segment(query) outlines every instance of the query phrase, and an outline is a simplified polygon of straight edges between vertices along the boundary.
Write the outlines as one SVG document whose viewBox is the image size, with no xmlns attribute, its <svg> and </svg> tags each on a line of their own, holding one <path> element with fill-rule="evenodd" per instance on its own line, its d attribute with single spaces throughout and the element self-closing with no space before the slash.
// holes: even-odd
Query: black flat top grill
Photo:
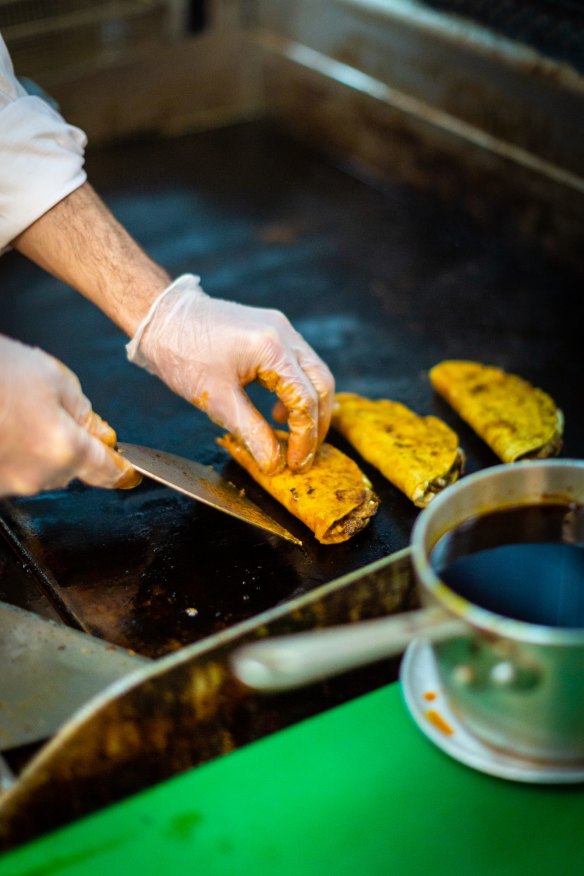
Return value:
<svg viewBox="0 0 584 876">
<path fill-rule="evenodd" d="M 375 187 L 291 140 L 267 122 L 254 122 L 174 139 L 130 142 L 89 153 L 87 169 L 95 187 L 143 246 L 173 274 L 196 271 L 211 295 L 282 309 L 333 369 L 339 390 L 399 400 L 422 414 L 438 414 L 456 429 L 468 457 L 467 472 L 497 464 L 495 456 L 430 389 L 427 369 L 444 358 L 471 358 L 498 365 L 519 374 L 552 394 L 567 417 L 563 456 L 584 457 L 584 419 L 580 320 L 574 317 L 582 281 L 518 240 L 506 239 L 497 228 L 479 226 L 457 208 L 404 185 Z M 302 550 L 148 481 L 130 493 L 95 490 L 76 483 L 65 490 L 2 504 L 3 531 L 21 562 L 18 588 L 7 574 L 0 582 L 0 598 L 37 605 L 47 598 L 66 622 L 141 653 L 156 657 L 202 638 L 406 546 L 418 510 L 374 469 L 362 463 L 382 501 L 379 513 L 363 532 L 345 544 L 325 548 L 247 477 L 215 443 L 220 430 L 154 378 L 126 361 L 122 333 L 91 304 L 17 255 L 9 254 L 0 261 L 0 330 L 54 353 L 77 373 L 96 410 L 116 427 L 120 440 L 152 445 L 215 466 L 305 542 Z M 274 398 L 252 387 L 253 400 L 268 415 Z M 332 431 L 329 440 L 351 454 L 343 440 Z"/>
</svg>

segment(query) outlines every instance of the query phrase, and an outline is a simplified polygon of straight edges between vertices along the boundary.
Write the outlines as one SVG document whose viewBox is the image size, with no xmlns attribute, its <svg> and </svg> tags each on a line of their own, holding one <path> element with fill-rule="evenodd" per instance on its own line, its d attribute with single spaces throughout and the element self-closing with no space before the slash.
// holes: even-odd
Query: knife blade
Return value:
<svg viewBox="0 0 584 876">
<path fill-rule="evenodd" d="M 117 446 L 118 451 L 141 473 L 154 480 L 180 492 L 205 504 L 298 545 L 303 543 L 258 507 L 210 466 L 203 465 L 198 462 L 155 449 L 120 441 Z"/>
</svg>

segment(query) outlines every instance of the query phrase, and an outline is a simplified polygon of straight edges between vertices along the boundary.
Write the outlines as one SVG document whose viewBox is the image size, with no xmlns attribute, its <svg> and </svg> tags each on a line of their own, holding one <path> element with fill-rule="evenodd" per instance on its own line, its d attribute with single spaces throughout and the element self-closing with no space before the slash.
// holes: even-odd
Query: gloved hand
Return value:
<svg viewBox="0 0 584 876">
<path fill-rule="evenodd" d="M 280 448 L 272 428 L 252 403 L 243 388 L 255 379 L 278 396 L 280 403 L 274 411 L 280 421 L 287 418 L 289 429 L 288 466 L 302 472 L 310 467 L 316 450 L 329 428 L 334 394 L 334 380 L 327 366 L 293 328 L 284 315 L 277 311 L 250 307 L 209 297 L 200 287 L 198 277 L 183 274 L 158 296 L 127 347 L 128 358 L 162 379 L 170 388 L 208 414 L 213 421 L 241 439 L 264 472 L 271 473 L 281 467 Z"/>
<path fill-rule="evenodd" d="M 117 439 L 114 430 L 92 411 L 91 404 L 82 391 L 77 377 L 58 360 L 40 350 L 0 336 L 0 495 L 30 495 L 43 490 L 63 487 L 75 477 L 93 486 L 127 488 L 140 483 L 140 476 L 129 463 L 113 450 Z"/>
</svg>

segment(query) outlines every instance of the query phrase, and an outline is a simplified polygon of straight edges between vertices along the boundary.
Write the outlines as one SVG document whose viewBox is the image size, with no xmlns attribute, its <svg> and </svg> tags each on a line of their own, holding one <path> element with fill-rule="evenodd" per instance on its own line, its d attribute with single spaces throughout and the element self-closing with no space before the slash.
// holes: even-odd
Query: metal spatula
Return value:
<svg viewBox="0 0 584 876">
<path fill-rule="evenodd" d="M 149 660 L 99 639 L 0 601 L 0 750 L 6 750 L 49 738 L 78 709 L 92 697 L 120 678 L 149 664 Z"/>
<path fill-rule="evenodd" d="M 264 512 L 211 467 L 162 451 L 120 441 L 117 446 L 118 451 L 141 473 L 192 498 L 298 545 L 303 543 Z"/>
</svg>

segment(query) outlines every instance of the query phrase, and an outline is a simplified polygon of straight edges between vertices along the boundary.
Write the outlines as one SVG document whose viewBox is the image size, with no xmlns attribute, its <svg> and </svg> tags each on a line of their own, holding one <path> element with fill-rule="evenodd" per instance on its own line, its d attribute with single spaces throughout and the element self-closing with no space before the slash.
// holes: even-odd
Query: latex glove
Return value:
<svg viewBox="0 0 584 876">
<path fill-rule="evenodd" d="M 130 464 L 112 449 L 116 442 L 115 431 L 92 411 L 91 404 L 82 391 L 77 377 L 58 360 L 40 350 L 0 336 L 0 495 L 30 495 L 43 490 L 63 487 L 73 479 L 78 478 L 90 485 L 105 487 L 130 487 L 139 483 L 140 477 Z"/>
<path fill-rule="evenodd" d="M 272 428 L 256 408 L 243 388 L 255 379 L 275 393 L 286 410 L 289 429 L 287 465 L 294 470 L 307 470 L 319 445 L 329 428 L 334 394 L 334 380 L 327 366 L 293 328 L 285 316 L 278 311 L 251 307 L 209 297 L 200 287 L 198 277 L 189 274 L 179 277 L 157 298 L 127 347 L 128 358 L 162 379 L 170 388 L 202 410 L 215 422 L 242 440 L 263 471 L 270 473 L 281 467 L 280 448 Z"/>
</svg>

